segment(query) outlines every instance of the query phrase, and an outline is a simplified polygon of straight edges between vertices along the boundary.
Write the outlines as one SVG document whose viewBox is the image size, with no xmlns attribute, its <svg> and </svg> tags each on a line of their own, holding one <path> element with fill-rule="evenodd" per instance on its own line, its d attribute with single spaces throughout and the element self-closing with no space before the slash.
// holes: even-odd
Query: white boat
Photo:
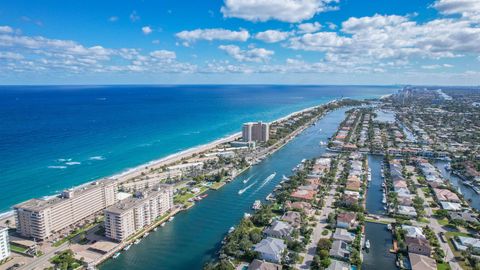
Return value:
<svg viewBox="0 0 480 270">
<path fill-rule="evenodd" d="M 153 230 L 153 231 L 157 231 L 158 229 L 156 226 Z"/>
<path fill-rule="evenodd" d="M 229 230 L 228 233 L 232 233 L 235 229 L 235 227 L 232 226 L 232 228 L 231 226 Z"/>
<path fill-rule="evenodd" d="M 257 210 L 261 208 L 261 204 L 262 205 L 260 200 L 256 200 L 252 206 L 253 211 L 254 210 Z"/>
<path fill-rule="evenodd" d="M 383 184 L 380 186 L 385 187 L 385 183 L 381 183 Z"/>
<path fill-rule="evenodd" d="M 127 245 L 124 249 L 126 251 L 127 251 L 131 248 L 132 244 Z"/>
<path fill-rule="evenodd" d="M 135 245 L 139 244 L 141 241 L 141 239 L 136 239 L 134 242 Z"/>
<path fill-rule="evenodd" d="M 148 233 L 148 232 L 146 233 L 141 237 L 145 238 L 150 234 Z"/>
<path fill-rule="evenodd" d="M 118 252 L 113 255 L 113 259 L 114 259 L 118 258 L 121 254 L 122 253 Z"/>
<path fill-rule="evenodd" d="M 320 141 L 319 145 L 320 143 L 320 146 L 324 146 L 328 144 L 327 143 L 323 141 Z"/>
<path fill-rule="evenodd" d="M 163 223 L 159 226 L 164 227 L 165 225 L 165 223 Z"/>
<path fill-rule="evenodd" d="M 248 218 L 252 216 L 251 215 L 250 213 L 244 213 L 244 218 Z"/>
<path fill-rule="evenodd" d="M 284 175 L 282 176 L 282 180 L 287 181 L 290 179 Z"/>
<path fill-rule="evenodd" d="M 391 224 L 387 224 L 387 228 L 388 230 L 392 230 L 392 225 Z"/>
<path fill-rule="evenodd" d="M 478 194 L 480 194 L 480 188 L 479 188 L 476 186 L 472 186 L 472 189 Z"/>
<path fill-rule="evenodd" d="M 174 219 L 174 217 L 173 216 L 169 218 L 168 221 L 173 221 Z"/>
<path fill-rule="evenodd" d="M 365 244 L 365 248 L 368 249 L 370 248 L 370 241 L 368 240 L 366 240 Z"/>
</svg>

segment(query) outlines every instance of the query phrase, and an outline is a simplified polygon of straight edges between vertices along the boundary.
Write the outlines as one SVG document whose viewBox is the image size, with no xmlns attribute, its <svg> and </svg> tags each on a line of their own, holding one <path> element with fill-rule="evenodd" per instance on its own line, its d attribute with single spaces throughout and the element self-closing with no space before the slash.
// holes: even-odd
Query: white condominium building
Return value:
<svg viewBox="0 0 480 270">
<path fill-rule="evenodd" d="M 242 130 L 242 137 L 243 141 L 247 142 L 256 141 L 263 142 L 267 142 L 269 139 L 269 124 L 267 123 L 259 122 L 253 123 L 255 122 L 244 123 Z"/>
<path fill-rule="evenodd" d="M 0 227 L 0 262 L 10 256 L 9 240 L 8 233 L 8 228 L 4 227 Z"/>
<path fill-rule="evenodd" d="M 119 202 L 114 205 L 109 207 L 104 211 L 105 215 L 105 233 L 108 238 L 118 241 L 123 241 L 136 232 L 149 225 L 155 222 L 156 219 L 169 211 L 173 206 L 173 190 L 172 186 L 162 185 L 148 192 L 144 192 L 141 196 L 134 198 L 128 198 Z"/>
<path fill-rule="evenodd" d="M 48 238 L 53 234 L 68 228 L 73 225 L 95 214 L 112 205 L 116 202 L 116 195 L 117 191 L 115 182 L 111 180 L 104 180 L 96 182 L 77 188 L 64 191 L 61 195 L 48 199 L 33 199 L 14 206 L 17 228 L 17 232 L 23 236 L 33 238 L 42 241 Z"/>
</svg>

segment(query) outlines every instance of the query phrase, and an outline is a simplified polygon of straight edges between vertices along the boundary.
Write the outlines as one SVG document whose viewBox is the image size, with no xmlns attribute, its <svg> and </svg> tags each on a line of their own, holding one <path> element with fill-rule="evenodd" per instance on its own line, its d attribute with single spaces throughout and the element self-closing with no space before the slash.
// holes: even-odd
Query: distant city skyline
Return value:
<svg viewBox="0 0 480 270">
<path fill-rule="evenodd" d="M 174 1 L 95 1 L 67 2 L 55 0 L 49 1 L 0 1 L 0 84 L 255 84 L 365 84 L 480 85 L 480 0 L 386 0 L 374 1 L 352 0 L 256 0 Z"/>
</svg>

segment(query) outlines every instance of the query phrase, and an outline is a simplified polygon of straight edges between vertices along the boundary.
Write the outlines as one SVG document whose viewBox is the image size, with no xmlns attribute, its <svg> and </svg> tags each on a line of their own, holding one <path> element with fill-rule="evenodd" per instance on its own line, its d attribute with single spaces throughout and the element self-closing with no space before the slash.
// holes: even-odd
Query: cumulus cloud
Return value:
<svg viewBox="0 0 480 270">
<path fill-rule="evenodd" d="M 313 22 L 315 23 L 306 23 L 300 24 L 297 26 L 300 33 L 310 33 L 315 32 L 321 29 L 321 24 L 317 22 Z"/>
<path fill-rule="evenodd" d="M 475 21 L 480 22 L 480 1 L 476 0 L 437 0 L 432 6 L 436 9 L 443 14 L 448 15 L 461 15 L 462 18 Z"/>
<path fill-rule="evenodd" d="M 148 35 L 152 33 L 153 31 L 151 27 L 149 26 L 145 26 L 141 29 L 143 33 L 143 34 Z"/>
<path fill-rule="evenodd" d="M 9 26 L 0 26 L 0 33 L 13 33 L 14 29 Z"/>
<path fill-rule="evenodd" d="M 116 16 L 113 16 L 109 17 L 109 19 L 110 22 L 114 22 L 118 21 L 119 18 Z"/>
<path fill-rule="evenodd" d="M 129 17 L 132 22 L 136 22 L 136 21 L 140 20 L 140 17 L 134 9 L 131 14 L 130 13 Z"/>
<path fill-rule="evenodd" d="M 151 56 L 157 59 L 168 60 L 172 60 L 176 58 L 176 53 L 172 51 L 164 50 L 157 50 L 150 53 Z"/>
<path fill-rule="evenodd" d="M 240 47 L 233 45 L 220 45 L 219 48 L 238 61 L 243 62 L 267 62 L 274 53 L 273 51 L 262 48 L 254 48 L 246 50 L 242 50 Z"/>
<path fill-rule="evenodd" d="M 196 41 L 201 40 L 211 41 L 216 40 L 241 41 L 246 41 L 250 36 L 249 32 L 245 30 L 235 31 L 219 28 L 215 28 L 213 29 L 197 29 L 190 31 L 182 31 L 176 34 L 176 37 L 187 42 L 187 45 Z"/>
<path fill-rule="evenodd" d="M 331 3 L 337 3 L 339 0 L 225 0 L 221 10 L 224 17 L 232 17 L 239 18 L 251 21 L 261 21 L 276 20 L 293 23 L 311 19 L 315 14 L 337 8 L 331 5 Z"/>
<path fill-rule="evenodd" d="M 282 41 L 288 38 L 290 34 L 290 32 L 286 32 L 275 30 L 268 30 L 266 31 L 257 33 L 255 36 L 256 39 L 261 40 L 267 43 L 275 43 L 281 41 Z"/>
</svg>

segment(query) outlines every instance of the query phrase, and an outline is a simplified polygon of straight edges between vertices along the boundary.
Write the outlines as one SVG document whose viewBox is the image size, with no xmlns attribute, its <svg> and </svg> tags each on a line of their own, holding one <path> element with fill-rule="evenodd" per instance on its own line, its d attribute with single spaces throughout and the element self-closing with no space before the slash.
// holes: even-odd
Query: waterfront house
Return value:
<svg viewBox="0 0 480 270">
<path fill-rule="evenodd" d="M 333 259 L 332 259 L 330 264 L 328 268 L 325 270 L 351 270 L 351 266 L 350 264 L 346 262 Z"/>
<path fill-rule="evenodd" d="M 424 238 L 425 240 L 425 234 L 424 236 L 422 228 L 414 226 L 406 225 L 402 225 L 402 229 L 405 233 L 405 237 L 414 238 Z"/>
<path fill-rule="evenodd" d="M 417 214 L 414 207 L 402 205 L 398 206 L 397 214 L 403 215 L 411 217 L 416 217 L 417 215 Z"/>
<path fill-rule="evenodd" d="M 430 247 L 429 242 L 425 238 L 419 237 L 420 238 L 405 237 L 405 242 L 408 248 L 408 252 L 422 255 L 429 256 L 431 255 L 432 248 Z"/>
<path fill-rule="evenodd" d="M 461 236 L 457 236 L 453 238 L 453 243 L 456 249 L 460 251 L 466 251 L 468 247 L 472 247 L 473 251 L 476 253 L 480 253 L 480 239 L 469 237 Z"/>
<path fill-rule="evenodd" d="M 348 243 L 352 243 L 353 242 L 355 238 L 355 234 L 350 232 L 345 229 L 341 228 L 336 228 L 333 238 L 335 240 L 340 240 L 344 241 Z"/>
<path fill-rule="evenodd" d="M 356 196 L 348 194 L 343 194 L 342 200 L 339 203 L 344 206 L 358 205 L 358 196 Z"/>
<path fill-rule="evenodd" d="M 314 191 L 318 190 L 318 185 L 310 184 L 311 185 L 306 185 L 300 186 L 299 185 L 298 190 L 300 190 Z"/>
<path fill-rule="evenodd" d="M 445 201 L 459 203 L 460 201 L 459 197 L 453 192 L 447 189 L 442 189 L 434 188 L 434 192 L 436 197 L 439 201 Z"/>
<path fill-rule="evenodd" d="M 344 260 L 348 260 L 350 256 L 351 250 L 351 248 L 347 242 L 340 240 L 334 240 L 332 244 L 332 246 L 329 253 L 330 256 L 339 259 Z"/>
<path fill-rule="evenodd" d="M 254 246 L 254 251 L 259 253 L 260 258 L 267 261 L 277 263 L 281 262 L 282 256 L 287 247 L 283 240 L 275 238 L 270 237 L 266 237 L 268 238 L 263 239 L 258 243 Z"/>
<path fill-rule="evenodd" d="M 295 211 L 287 211 L 281 218 L 282 220 L 287 222 L 294 227 L 299 227 L 301 224 L 302 219 L 300 213 Z"/>
<path fill-rule="evenodd" d="M 259 260 L 258 259 L 254 259 L 250 264 L 248 267 L 248 270 L 281 270 L 282 268 L 282 266 L 281 265 L 268 262 Z"/>
<path fill-rule="evenodd" d="M 276 238 L 284 238 L 289 236 L 293 230 L 293 227 L 289 224 L 285 222 L 276 220 L 268 227 L 264 229 L 263 234 L 266 236 L 268 236 Z"/>
<path fill-rule="evenodd" d="M 348 190 L 355 191 L 359 191 L 361 186 L 361 185 L 360 181 L 356 180 L 348 180 L 346 184 L 346 189 Z"/>
<path fill-rule="evenodd" d="M 409 252 L 409 258 L 412 270 L 436 270 L 437 266 L 435 260 L 429 257 Z"/>
<path fill-rule="evenodd" d="M 315 211 L 310 203 L 306 202 L 299 201 L 297 202 L 292 202 L 289 201 L 285 202 L 285 207 L 283 207 L 287 210 L 296 210 L 303 211 L 305 214 L 309 215 L 314 214 Z"/>
<path fill-rule="evenodd" d="M 457 203 L 447 202 L 441 201 L 440 204 L 442 208 L 443 209 L 451 211 L 460 211 L 462 208 L 461 204 Z"/>
<path fill-rule="evenodd" d="M 337 223 L 336 227 L 340 228 L 351 229 L 355 227 L 356 225 L 356 213 L 352 212 L 342 212 L 337 215 Z"/>
<path fill-rule="evenodd" d="M 294 191 L 291 195 L 292 198 L 305 201 L 310 201 L 314 199 L 316 194 L 316 191 L 307 190 L 303 190 L 299 189 L 299 190 Z"/>
</svg>

